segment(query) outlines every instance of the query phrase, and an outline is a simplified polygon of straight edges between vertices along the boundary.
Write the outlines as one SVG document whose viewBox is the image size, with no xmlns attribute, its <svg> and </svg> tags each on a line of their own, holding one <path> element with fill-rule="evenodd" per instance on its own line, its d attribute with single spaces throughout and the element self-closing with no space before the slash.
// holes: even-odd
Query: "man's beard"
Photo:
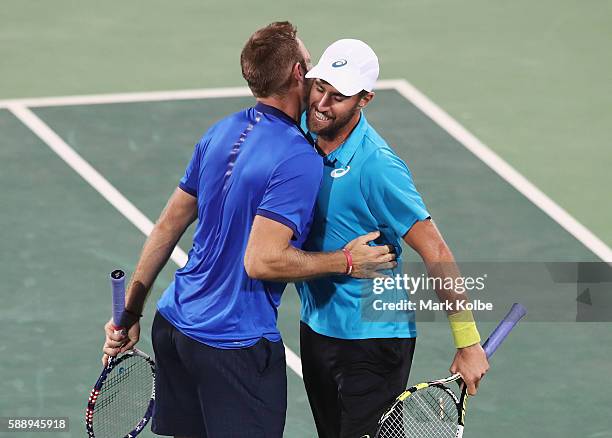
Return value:
<svg viewBox="0 0 612 438">
<path fill-rule="evenodd" d="M 308 113 L 307 122 L 309 131 L 310 131 L 320 137 L 330 140 L 334 139 L 339 131 L 346 126 L 359 108 L 357 103 L 350 111 L 323 124 L 316 119 L 314 113 L 315 110 L 314 105 L 309 108 Z M 319 123 L 324 126 L 317 127 Z"/>
</svg>

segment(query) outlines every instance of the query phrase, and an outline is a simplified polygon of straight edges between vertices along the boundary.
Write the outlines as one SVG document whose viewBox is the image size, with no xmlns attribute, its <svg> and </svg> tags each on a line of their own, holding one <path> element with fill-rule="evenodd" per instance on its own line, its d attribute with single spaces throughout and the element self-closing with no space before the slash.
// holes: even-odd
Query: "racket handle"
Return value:
<svg viewBox="0 0 612 438">
<path fill-rule="evenodd" d="M 490 358 L 495 352 L 521 318 L 527 314 L 525 307 L 515 302 L 509 312 L 499 324 L 484 343 L 483 348 L 486 354 L 487 358 Z"/>
<path fill-rule="evenodd" d="M 121 316 L 122 316 L 125 306 L 125 273 L 121 270 L 114 270 L 110 275 L 112 290 L 112 300 L 113 322 L 116 327 L 120 327 Z"/>
</svg>

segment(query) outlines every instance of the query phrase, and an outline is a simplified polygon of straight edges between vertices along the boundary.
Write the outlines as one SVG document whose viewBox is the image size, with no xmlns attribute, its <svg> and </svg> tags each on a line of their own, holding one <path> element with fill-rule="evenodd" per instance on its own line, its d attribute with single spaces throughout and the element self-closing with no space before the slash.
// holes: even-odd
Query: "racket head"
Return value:
<svg viewBox="0 0 612 438">
<path fill-rule="evenodd" d="M 88 437 L 93 438 L 103 438 L 134 437 L 142 431 L 150 419 L 152 414 L 155 401 L 155 363 L 149 356 L 139 350 L 133 349 L 118 357 L 111 357 L 91 390 L 86 411 L 85 420 Z"/>
<path fill-rule="evenodd" d="M 462 436 L 467 398 L 467 393 L 464 387 L 459 396 L 448 386 L 452 381 L 460 382 L 460 375 L 455 375 L 446 379 L 418 384 L 409 388 L 397 397 L 390 409 L 381 417 L 375 438 L 419 438 L 423 437 L 440 438 L 458 438 Z"/>
<path fill-rule="evenodd" d="M 461 377 L 458 373 L 448 378 L 420 384 L 410 387 L 398 397 L 391 407 L 380 419 L 376 438 L 415 438 L 424 436 L 436 438 L 462 438 L 468 396 L 467 388 L 464 384 L 459 398 L 445 385 L 454 381 L 460 381 Z M 516 325 L 527 313 L 526 309 L 519 303 L 515 303 L 487 340 L 483 347 L 488 358 L 492 356 Z M 456 408 L 456 426 L 454 430 L 450 426 L 453 410 L 449 408 L 453 402 Z M 445 414 L 436 416 L 436 409 Z M 435 400 L 438 400 L 438 408 L 436 408 Z M 448 419 L 445 415 L 449 412 Z"/>
</svg>

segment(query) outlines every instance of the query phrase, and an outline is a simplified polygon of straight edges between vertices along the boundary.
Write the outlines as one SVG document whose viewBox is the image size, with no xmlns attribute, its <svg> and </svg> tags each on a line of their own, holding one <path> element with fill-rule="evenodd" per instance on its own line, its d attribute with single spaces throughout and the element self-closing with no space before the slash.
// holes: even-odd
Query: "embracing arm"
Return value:
<svg viewBox="0 0 612 438">
<path fill-rule="evenodd" d="M 347 270 L 347 259 L 341 250 L 330 252 L 308 252 L 297 249 L 290 244 L 293 232 L 289 227 L 273 220 L 257 215 L 254 221 L 245 253 L 244 262 L 245 269 L 249 277 L 269 281 L 296 281 L 319 276 L 338 274 L 345 274 Z M 389 248 L 385 246 L 377 247 L 368 245 L 368 242 L 377 238 L 380 232 L 373 232 L 355 239 L 344 247 L 350 251 L 353 264 L 353 271 L 351 275 L 355 277 L 370 277 L 376 275 L 376 270 L 387 269 L 394 266 L 394 254 L 389 253 Z"/>
</svg>

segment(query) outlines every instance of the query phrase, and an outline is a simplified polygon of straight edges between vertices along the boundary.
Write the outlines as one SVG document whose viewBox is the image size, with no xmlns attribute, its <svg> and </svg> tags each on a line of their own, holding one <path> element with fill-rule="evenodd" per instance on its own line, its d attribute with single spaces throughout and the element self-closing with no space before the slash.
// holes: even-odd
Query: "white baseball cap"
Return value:
<svg viewBox="0 0 612 438">
<path fill-rule="evenodd" d="M 330 45 L 324 52 L 317 65 L 306 74 L 306 78 L 318 78 L 327 82 L 345 96 L 352 96 L 363 90 L 372 91 L 379 75 L 379 65 L 377 56 L 369 46 L 362 41 L 354 39 L 341 39 Z"/>
</svg>

